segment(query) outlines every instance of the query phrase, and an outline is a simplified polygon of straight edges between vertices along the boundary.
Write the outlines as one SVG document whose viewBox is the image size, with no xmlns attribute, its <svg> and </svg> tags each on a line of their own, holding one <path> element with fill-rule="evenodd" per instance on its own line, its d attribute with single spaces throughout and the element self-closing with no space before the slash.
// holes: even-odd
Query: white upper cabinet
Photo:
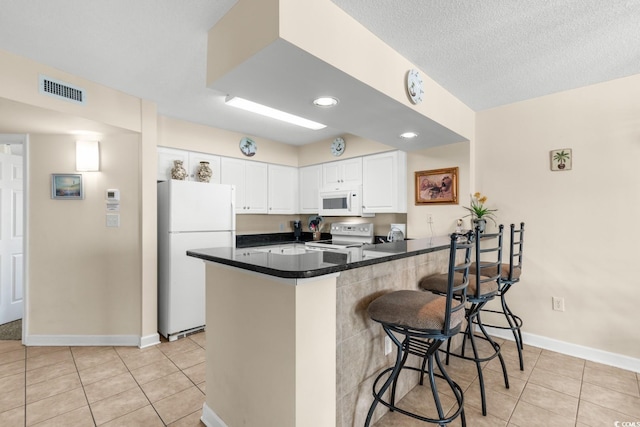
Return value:
<svg viewBox="0 0 640 427">
<path fill-rule="evenodd" d="M 268 167 L 268 214 L 295 214 L 298 206 L 298 169 L 293 167 L 269 164 Z"/>
<path fill-rule="evenodd" d="M 299 168 L 299 213 L 317 214 L 319 210 L 319 190 L 322 185 L 322 165 L 313 165 Z"/>
<path fill-rule="evenodd" d="M 395 151 L 362 157 L 363 173 L 363 213 L 407 213 L 407 179 L 406 153 L 402 151 Z"/>
<path fill-rule="evenodd" d="M 223 157 L 221 161 L 221 183 L 235 185 L 236 187 L 236 213 L 241 214 L 256 214 L 267 213 L 267 197 L 268 191 L 267 164 L 263 163 Z"/>
<path fill-rule="evenodd" d="M 322 176 L 323 182 L 322 188 L 326 188 L 338 189 L 345 188 L 352 188 L 362 184 L 362 158 L 360 157 L 326 163 L 323 164 Z"/>
<path fill-rule="evenodd" d="M 220 183 L 220 177 L 221 159 L 219 156 L 164 147 L 158 147 L 158 162 L 157 181 L 166 181 L 171 179 L 171 171 L 174 166 L 174 160 L 182 160 L 183 166 L 187 173 L 187 180 L 192 181 L 198 181 L 197 176 L 198 169 L 202 161 L 208 162 L 212 172 L 210 183 Z"/>
</svg>

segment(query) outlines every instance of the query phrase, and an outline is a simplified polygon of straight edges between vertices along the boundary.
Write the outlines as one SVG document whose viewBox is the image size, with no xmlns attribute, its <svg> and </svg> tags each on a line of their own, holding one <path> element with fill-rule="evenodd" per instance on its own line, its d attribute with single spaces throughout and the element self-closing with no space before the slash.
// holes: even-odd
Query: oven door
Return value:
<svg viewBox="0 0 640 427">
<path fill-rule="evenodd" d="M 345 190 L 320 191 L 319 196 L 319 214 L 322 216 L 362 216 L 361 190 L 358 187 L 357 189 Z"/>
</svg>

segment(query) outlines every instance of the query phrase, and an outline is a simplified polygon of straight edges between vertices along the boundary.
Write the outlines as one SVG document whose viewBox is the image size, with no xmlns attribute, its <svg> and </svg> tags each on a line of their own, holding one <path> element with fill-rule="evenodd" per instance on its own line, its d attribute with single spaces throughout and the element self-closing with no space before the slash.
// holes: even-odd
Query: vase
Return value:
<svg viewBox="0 0 640 427">
<path fill-rule="evenodd" d="M 201 161 L 197 171 L 197 177 L 198 181 L 207 183 L 211 181 L 210 180 L 212 176 L 212 170 L 209 165 L 209 161 Z"/>
<path fill-rule="evenodd" d="M 183 166 L 183 161 L 181 160 L 174 160 L 174 166 L 171 170 L 171 175 L 172 179 L 177 180 L 185 180 L 187 176 L 187 173 Z"/>
<path fill-rule="evenodd" d="M 472 221 L 472 226 L 474 231 L 478 227 L 480 232 L 484 232 L 486 228 L 486 220 L 481 218 L 474 218 Z"/>
</svg>

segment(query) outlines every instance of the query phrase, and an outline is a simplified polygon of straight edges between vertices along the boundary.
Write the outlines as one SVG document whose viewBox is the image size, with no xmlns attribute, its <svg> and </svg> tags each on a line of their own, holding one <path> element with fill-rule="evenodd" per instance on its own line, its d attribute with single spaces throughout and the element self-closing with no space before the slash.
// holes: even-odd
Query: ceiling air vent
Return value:
<svg viewBox="0 0 640 427">
<path fill-rule="evenodd" d="M 84 89 L 66 83 L 46 76 L 40 75 L 39 78 L 39 92 L 59 99 L 62 99 L 79 104 L 85 104 L 86 100 Z"/>
</svg>

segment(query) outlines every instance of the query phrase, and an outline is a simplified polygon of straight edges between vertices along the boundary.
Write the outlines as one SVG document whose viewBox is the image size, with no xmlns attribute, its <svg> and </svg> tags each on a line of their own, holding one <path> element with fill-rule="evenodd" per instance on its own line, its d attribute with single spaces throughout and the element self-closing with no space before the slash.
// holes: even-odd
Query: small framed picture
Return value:
<svg viewBox="0 0 640 427">
<path fill-rule="evenodd" d="M 75 200 L 79 200 L 84 198 L 83 183 L 81 174 L 52 174 L 51 177 L 52 194 L 51 195 L 52 199 Z"/>
<path fill-rule="evenodd" d="M 458 204 L 458 166 L 453 168 L 419 171 L 415 172 L 415 205 L 430 204 Z"/>
<path fill-rule="evenodd" d="M 567 171 L 572 169 L 572 150 L 567 148 L 564 149 L 550 150 L 550 167 L 552 171 Z"/>
</svg>

